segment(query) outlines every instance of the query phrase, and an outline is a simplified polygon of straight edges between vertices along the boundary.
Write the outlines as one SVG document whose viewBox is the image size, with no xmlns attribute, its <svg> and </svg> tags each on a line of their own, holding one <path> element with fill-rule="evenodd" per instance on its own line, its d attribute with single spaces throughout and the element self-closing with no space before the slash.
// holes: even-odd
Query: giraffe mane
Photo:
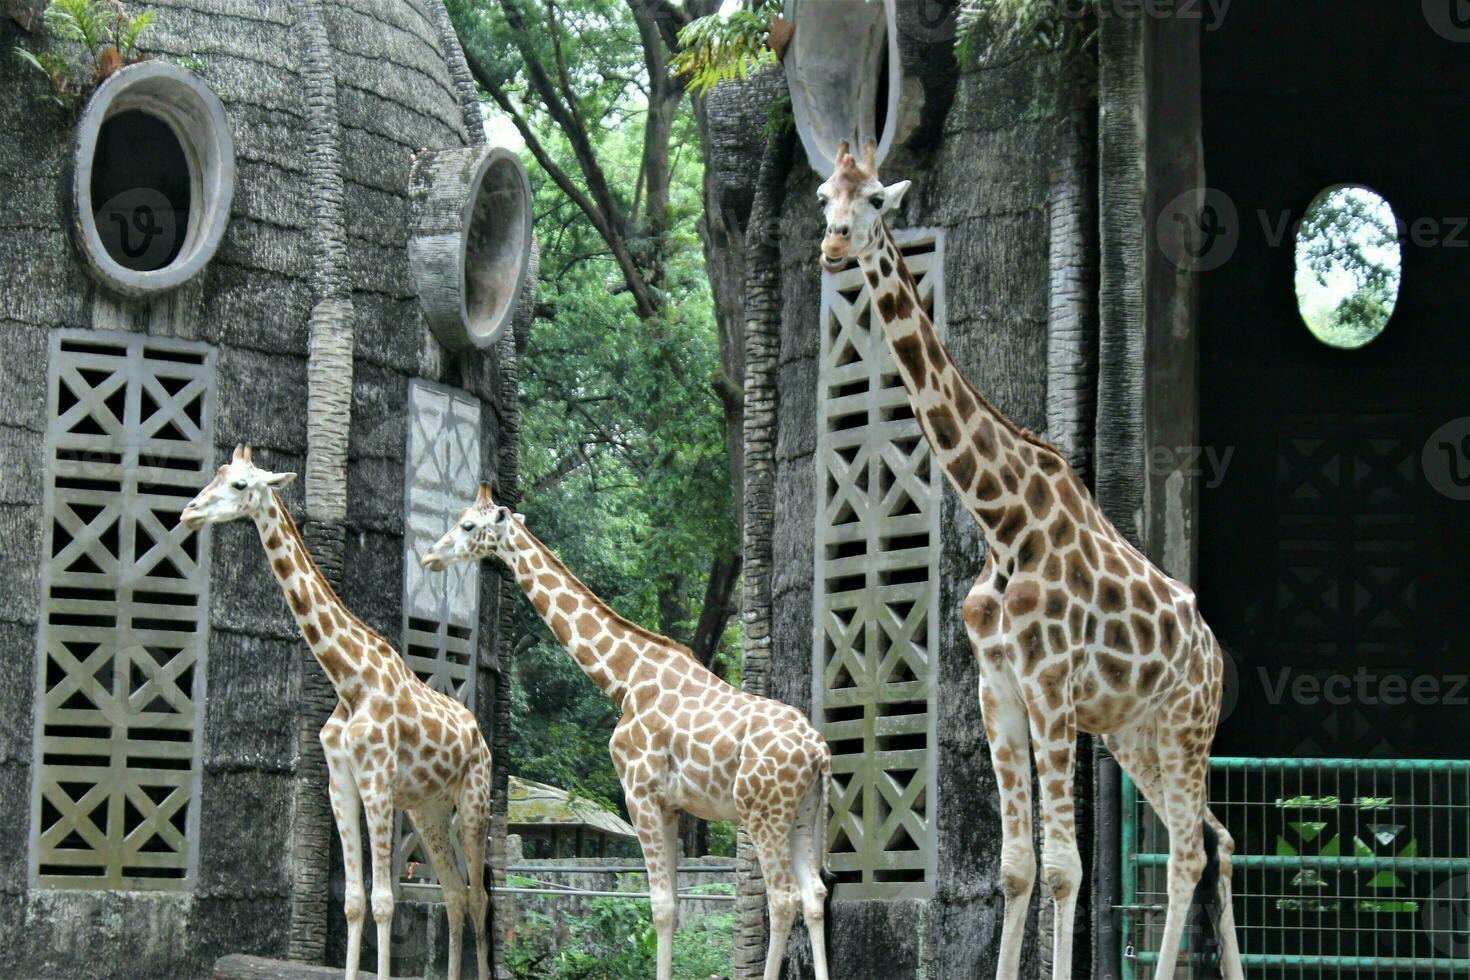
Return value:
<svg viewBox="0 0 1470 980">
<path fill-rule="evenodd" d="M 375 639 L 397 652 L 391 643 L 377 631 L 360 619 L 346 604 L 335 591 L 329 579 L 322 573 L 288 509 L 279 495 L 274 489 L 269 489 L 288 531 L 300 542 L 300 551 L 330 599 L 334 600 L 343 611 L 350 622 L 356 624 L 366 631 L 370 639 Z"/>
<path fill-rule="evenodd" d="M 621 615 L 570 571 L 555 552 L 543 543 L 522 524 L 520 528 L 534 543 L 540 546 L 545 558 L 550 562 L 554 570 L 558 571 L 570 583 L 594 600 L 607 611 L 610 619 L 617 625 L 630 633 L 664 646 L 686 657 L 697 665 L 704 667 L 690 648 L 670 638 L 652 631 L 632 621 Z"/>
<path fill-rule="evenodd" d="M 978 389 L 965 378 L 962 372 L 957 372 L 977 401 L 1014 436 L 1036 448 L 1056 455 L 1063 464 L 1070 467 L 1070 463 L 1061 451 L 1038 436 L 1027 427 L 1018 425 L 1005 414 L 997 409 Z M 884 233 L 893 248 L 897 263 L 896 270 L 914 291 L 917 305 L 917 285 L 910 272 L 902 250 L 893 238 L 892 229 L 886 219 L 882 225 Z M 928 317 L 919 306 L 919 312 Z"/>
</svg>

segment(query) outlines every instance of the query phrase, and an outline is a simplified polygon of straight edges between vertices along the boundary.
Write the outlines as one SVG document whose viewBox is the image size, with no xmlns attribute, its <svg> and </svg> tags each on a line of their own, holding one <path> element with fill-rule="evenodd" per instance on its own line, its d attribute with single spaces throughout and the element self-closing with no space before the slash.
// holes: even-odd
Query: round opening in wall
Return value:
<svg viewBox="0 0 1470 980">
<path fill-rule="evenodd" d="M 784 71 L 791 96 L 793 116 L 810 164 L 822 179 L 830 176 L 835 166 L 836 148 L 847 140 L 856 152 L 871 139 L 877 146 L 876 160 L 880 166 L 891 148 L 898 127 L 901 66 L 898 44 L 896 0 L 785 0 L 784 17 L 796 26 L 784 59 Z"/>
<path fill-rule="evenodd" d="M 410 220 L 409 258 L 426 322 L 440 342 L 453 349 L 485 348 L 496 342 L 513 319 L 529 266 L 532 242 L 530 186 L 526 173 L 517 156 L 504 148 L 477 146 L 424 152 L 417 157 L 409 178 Z"/>
<path fill-rule="evenodd" d="M 120 266 L 133 271 L 155 271 L 176 261 L 186 240 L 191 213 L 192 183 L 189 163 L 179 139 L 167 122 L 140 109 L 122 111 L 104 121 L 98 136 L 91 183 L 94 222 L 103 248 Z"/>
<path fill-rule="evenodd" d="M 1402 251 L 1397 218 L 1387 201 L 1376 192 L 1362 185 L 1341 185 L 1324 190 L 1310 203 L 1296 236 L 1295 286 L 1300 314 L 1308 329 L 1320 342 L 1339 349 L 1357 349 L 1371 342 L 1383 331 L 1392 316 L 1398 300 L 1402 274 Z"/>
<path fill-rule="evenodd" d="M 222 105 L 212 91 L 190 71 L 164 62 L 140 62 L 116 72 L 94 92 L 78 124 L 72 187 L 72 222 L 78 249 L 95 278 L 116 291 L 133 297 L 171 290 L 196 276 L 213 256 L 227 225 L 235 178 L 233 147 Z"/>
<path fill-rule="evenodd" d="M 468 228 L 464 263 L 466 319 L 470 336 L 491 340 L 511 317 L 524 274 L 530 244 L 529 199 L 526 174 L 515 157 L 506 154 L 491 159 L 474 197 L 473 209 Z"/>
</svg>

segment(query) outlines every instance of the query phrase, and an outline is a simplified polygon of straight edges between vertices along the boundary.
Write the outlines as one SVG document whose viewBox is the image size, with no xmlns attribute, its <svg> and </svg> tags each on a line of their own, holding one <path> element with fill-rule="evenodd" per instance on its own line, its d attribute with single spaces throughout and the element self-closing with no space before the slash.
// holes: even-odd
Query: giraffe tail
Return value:
<svg viewBox="0 0 1470 980">
<path fill-rule="evenodd" d="M 824 923 L 830 922 L 831 905 L 837 877 L 827 867 L 828 856 L 827 837 L 830 808 L 830 793 L 832 780 L 830 751 L 822 756 L 820 768 L 821 789 L 819 805 L 813 817 L 813 847 L 814 873 L 821 879 L 826 891 L 824 902 Z"/>
<path fill-rule="evenodd" d="M 1221 973 L 1219 922 L 1222 910 L 1219 901 L 1220 860 L 1218 835 L 1207 820 L 1203 825 L 1203 841 L 1205 856 L 1205 866 L 1195 891 L 1193 904 L 1198 913 L 1197 941 L 1191 944 L 1192 975 L 1200 980 L 1219 980 Z"/>
</svg>

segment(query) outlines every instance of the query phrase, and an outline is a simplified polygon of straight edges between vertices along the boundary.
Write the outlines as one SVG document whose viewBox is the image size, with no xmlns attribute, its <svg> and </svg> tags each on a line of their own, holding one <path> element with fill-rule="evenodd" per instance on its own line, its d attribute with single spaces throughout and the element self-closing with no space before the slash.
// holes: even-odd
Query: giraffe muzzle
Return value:
<svg viewBox="0 0 1470 980">
<path fill-rule="evenodd" d="M 181 514 L 179 519 L 181 524 L 186 528 L 192 531 L 197 531 L 205 525 L 206 521 L 205 516 L 191 506 L 186 508 Z"/>
<path fill-rule="evenodd" d="M 440 572 L 446 570 L 447 564 L 437 553 L 431 551 L 421 558 L 421 566 L 429 571 Z"/>
</svg>

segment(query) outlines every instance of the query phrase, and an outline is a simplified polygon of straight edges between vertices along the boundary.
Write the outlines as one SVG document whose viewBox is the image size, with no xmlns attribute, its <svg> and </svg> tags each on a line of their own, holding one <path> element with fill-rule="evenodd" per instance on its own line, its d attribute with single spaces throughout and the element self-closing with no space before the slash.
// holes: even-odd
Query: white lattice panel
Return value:
<svg viewBox="0 0 1470 980">
<path fill-rule="evenodd" d="M 50 349 L 46 481 L 30 865 L 34 884 L 46 888 L 182 890 L 192 877 L 197 847 L 198 770 L 207 642 L 207 553 L 201 538 L 178 524 L 178 515 L 212 470 L 214 351 L 203 345 L 125 334 L 65 330 L 54 335 Z"/>
<path fill-rule="evenodd" d="M 478 632 L 479 565 L 475 562 L 458 563 L 439 573 L 422 569 L 419 559 L 452 524 L 475 497 L 480 480 L 480 401 L 460 391 L 414 378 L 409 387 L 405 488 L 405 532 L 403 654 L 412 668 L 425 683 L 474 707 Z M 396 858 L 400 877 L 432 881 L 432 876 L 406 817 L 400 814 Z M 418 865 L 410 876 L 409 865 Z"/>
<path fill-rule="evenodd" d="M 817 723 L 834 750 L 833 811 L 828 836 L 831 866 L 845 898 L 897 898 L 929 894 L 933 873 L 934 719 L 932 700 L 937 667 L 940 474 L 910 406 L 879 324 L 873 319 L 870 294 L 860 269 L 824 274 L 821 331 L 816 548 L 814 679 Z M 933 232 L 908 232 L 898 239 L 929 313 L 942 329 L 942 243 Z"/>
</svg>

